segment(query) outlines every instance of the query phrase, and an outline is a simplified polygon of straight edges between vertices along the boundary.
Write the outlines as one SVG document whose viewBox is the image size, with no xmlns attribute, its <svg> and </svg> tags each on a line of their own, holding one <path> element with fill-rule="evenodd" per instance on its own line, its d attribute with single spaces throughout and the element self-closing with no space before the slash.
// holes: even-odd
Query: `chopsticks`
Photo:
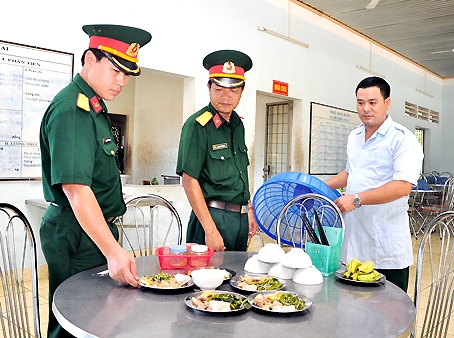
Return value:
<svg viewBox="0 0 454 338">
<path fill-rule="evenodd" d="M 329 243 L 325 233 L 319 217 L 315 209 L 313 209 L 313 211 L 316 221 L 319 232 L 320 240 L 322 245 L 330 246 L 329 245 Z"/>
<path fill-rule="evenodd" d="M 312 227 L 306 215 L 306 214 L 303 213 L 302 216 L 303 222 L 309 236 L 312 242 L 316 244 L 321 244 L 320 240 L 319 240 L 317 235 L 315 231 Z"/>
</svg>

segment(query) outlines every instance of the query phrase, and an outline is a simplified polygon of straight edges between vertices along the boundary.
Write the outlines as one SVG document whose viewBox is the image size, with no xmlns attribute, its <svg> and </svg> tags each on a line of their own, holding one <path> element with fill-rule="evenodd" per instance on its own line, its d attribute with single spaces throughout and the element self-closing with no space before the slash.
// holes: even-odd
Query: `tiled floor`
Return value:
<svg viewBox="0 0 454 338">
<path fill-rule="evenodd" d="M 40 279 L 39 284 L 40 315 L 41 321 L 42 336 L 47 338 L 46 330 L 48 318 L 48 279 Z M 248 249 L 248 251 L 258 251 L 261 246 L 261 242 L 260 237 L 256 235 L 252 240 Z M 408 293 L 410 297 L 413 297 L 414 283 L 415 270 L 415 266 L 410 268 L 410 280 Z M 451 321 L 450 329 L 447 338 L 454 338 L 454 317 Z M 416 263 L 416 257 L 419 244 L 418 240 L 413 239 L 413 243 L 415 258 Z M 433 248 L 436 250 L 440 242 L 437 236 L 433 236 Z M 264 235 L 263 236 L 264 242 L 266 243 L 271 241 Z M 425 309 L 424 305 L 420 305 L 420 314 Z M 426 281 L 426 289 L 428 287 Z M 3 337 L 1 334 L 0 338 Z"/>
</svg>

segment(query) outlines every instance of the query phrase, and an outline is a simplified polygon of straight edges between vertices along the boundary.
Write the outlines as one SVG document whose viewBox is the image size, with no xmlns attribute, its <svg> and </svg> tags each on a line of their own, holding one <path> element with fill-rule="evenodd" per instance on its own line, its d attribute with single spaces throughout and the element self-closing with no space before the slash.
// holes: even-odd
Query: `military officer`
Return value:
<svg viewBox="0 0 454 338">
<path fill-rule="evenodd" d="M 118 282 L 138 286 L 136 266 L 133 257 L 118 244 L 118 229 L 113 222 L 115 217 L 123 214 L 126 209 L 123 199 L 119 171 L 116 160 L 117 149 L 106 107 L 104 100 L 112 100 L 121 92 L 128 82 L 130 76 L 138 76 L 141 72 L 137 63 L 138 50 L 151 40 L 151 34 L 139 28 L 114 25 L 87 25 L 82 28 L 90 37 L 89 47 L 82 55 L 82 71 L 74 77 L 72 82 L 58 93 L 50 104 L 42 119 L 40 130 L 40 140 L 42 164 L 42 180 L 44 196 L 50 204 L 43 217 L 40 229 L 41 245 L 48 265 L 49 277 L 49 314 L 48 337 L 63 337 L 71 335 L 61 328 L 56 320 L 51 308 L 54 291 L 67 278 L 81 271 L 107 263 L 110 276 Z"/>
<path fill-rule="evenodd" d="M 251 204 L 247 169 L 249 162 L 245 138 L 245 131 L 241 118 L 234 110 L 239 103 L 245 84 L 245 72 L 252 68 L 252 60 L 246 54 L 233 50 L 221 50 L 208 54 L 203 61 L 203 65 L 209 72 L 208 90 L 211 102 L 186 120 L 181 132 L 176 173 L 182 176 L 182 184 L 192 209 L 188 225 L 186 238 L 187 242 L 205 243 L 216 251 L 230 250 L 243 251 L 247 250 L 247 240 L 256 233 L 257 224 Z"/>
</svg>

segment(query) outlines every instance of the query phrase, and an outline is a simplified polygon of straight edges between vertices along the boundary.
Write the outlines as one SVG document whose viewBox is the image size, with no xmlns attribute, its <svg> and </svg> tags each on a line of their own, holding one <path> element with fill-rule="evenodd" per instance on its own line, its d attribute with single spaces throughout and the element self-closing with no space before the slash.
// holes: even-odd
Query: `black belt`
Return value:
<svg viewBox="0 0 454 338">
<path fill-rule="evenodd" d="M 229 211 L 236 212 L 243 214 L 248 212 L 248 205 L 246 204 L 242 205 L 236 204 L 232 204 L 221 201 L 217 201 L 213 200 L 212 201 L 208 201 L 206 202 L 207 206 L 215 208 Z"/>
<path fill-rule="evenodd" d="M 114 223 L 118 218 L 118 216 L 114 216 L 110 217 L 104 217 L 106 223 Z M 51 202 L 50 205 L 54 207 L 59 208 L 63 210 L 68 209 L 70 209 L 70 207 L 62 206 L 57 204 L 53 202 Z"/>
</svg>

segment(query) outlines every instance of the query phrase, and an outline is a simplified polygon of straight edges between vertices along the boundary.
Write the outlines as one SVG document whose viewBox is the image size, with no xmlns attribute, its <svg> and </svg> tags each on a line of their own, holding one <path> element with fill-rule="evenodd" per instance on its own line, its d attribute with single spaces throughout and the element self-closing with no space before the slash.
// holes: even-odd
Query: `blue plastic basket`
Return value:
<svg viewBox="0 0 454 338">
<path fill-rule="evenodd" d="M 254 196 L 253 201 L 254 210 L 260 229 L 273 239 L 276 240 L 276 227 L 280 213 L 289 201 L 300 195 L 312 193 L 322 195 L 333 201 L 342 195 L 336 190 L 331 190 L 324 182 L 317 178 L 308 174 L 299 172 L 284 172 L 271 178 L 262 185 L 257 191 Z M 314 206 L 314 201 L 309 200 L 302 205 L 290 206 L 286 213 L 286 217 L 280 228 L 281 238 L 281 242 L 288 245 L 299 246 L 295 241 L 295 237 L 299 237 L 302 241 L 303 233 L 301 230 L 301 209 L 303 208 L 311 224 L 314 224 L 313 214 L 312 210 L 319 210 L 318 216 L 322 216 L 321 210 L 324 210 L 321 222 L 324 226 L 335 226 L 340 227 L 340 223 L 336 222 L 337 216 L 333 210 L 329 208 L 325 208 L 319 200 Z"/>
</svg>

